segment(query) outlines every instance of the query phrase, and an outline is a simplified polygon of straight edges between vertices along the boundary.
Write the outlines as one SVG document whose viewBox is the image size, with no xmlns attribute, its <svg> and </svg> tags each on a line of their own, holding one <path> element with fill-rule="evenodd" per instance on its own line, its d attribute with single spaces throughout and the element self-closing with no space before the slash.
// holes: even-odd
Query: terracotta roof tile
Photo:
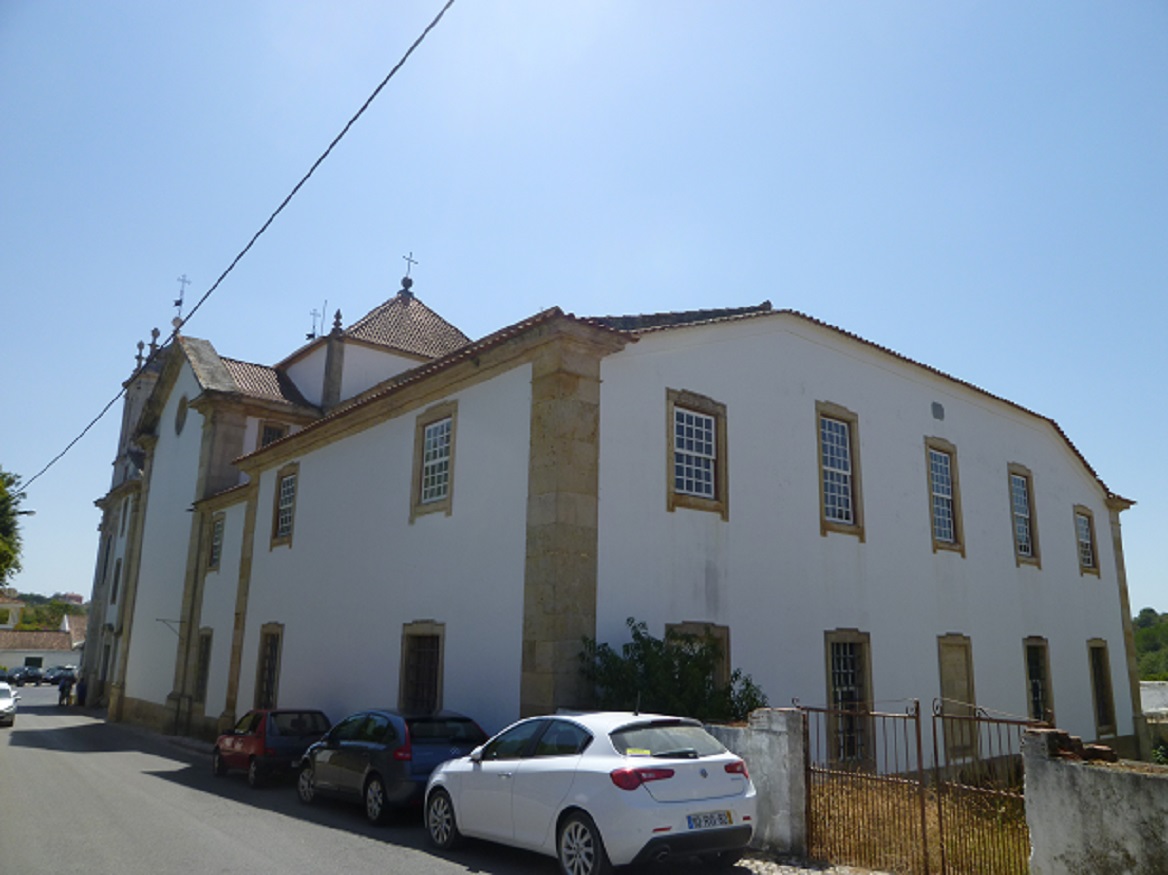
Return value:
<svg viewBox="0 0 1168 875">
<path fill-rule="evenodd" d="M 602 325 L 617 330 L 637 333 L 650 330 L 708 323 L 772 312 L 772 305 L 770 301 L 765 301 L 758 305 L 735 308 L 724 308 L 666 312 L 653 314 L 591 317 L 583 320 L 592 324 Z"/>
<path fill-rule="evenodd" d="M 230 375 L 238 392 L 246 396 L 262 400 L 275 401 L 301 406 L 308 406 L 307 402 L 289 378 L 283 373 L 271 367 L 241 361 L 223 357 L 222 361 Z"/>
<path fill-rule="evenodd" d="M 74 643 L 69 632 L 51 631 L 32 631 L 0 630 L 0 651 L 11 650 L 52 650 L 66 652 L 70 652 L 73 648 Z"/>
<path fill-rule="evenodd" d="M 380 305 L 345 330 L 344 336 L 430 358 L 435 358 L 446 355 L 470 343 L 470 339 L 458 329 L 440 317 L 408 291 L 403 290 L 388 301 Z"/>
</svg>

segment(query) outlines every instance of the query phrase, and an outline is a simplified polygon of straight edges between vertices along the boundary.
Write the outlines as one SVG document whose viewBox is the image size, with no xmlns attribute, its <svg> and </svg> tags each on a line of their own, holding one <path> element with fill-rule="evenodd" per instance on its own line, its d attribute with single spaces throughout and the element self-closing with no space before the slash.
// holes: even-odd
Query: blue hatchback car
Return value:
<svg viewBox="0 0 1168 875">
<path fill-rule="evenodd" d="M 421 803 L 429 776 L 436 767 L 447 760 L 464 756 L 487 740 L 487 736 L 473 719 L 448 710 L 424 715 L 411 715 L 388 709 L 371 709 L 350 715 L 336 724 L 317 742 L 308 748 L 300 762 L 297 789 L 300 800 L 308 804 L 319 794 L 363 803 L 367 819 L 373 823 L 381 823 L 390 809 Z"/>
</svg>

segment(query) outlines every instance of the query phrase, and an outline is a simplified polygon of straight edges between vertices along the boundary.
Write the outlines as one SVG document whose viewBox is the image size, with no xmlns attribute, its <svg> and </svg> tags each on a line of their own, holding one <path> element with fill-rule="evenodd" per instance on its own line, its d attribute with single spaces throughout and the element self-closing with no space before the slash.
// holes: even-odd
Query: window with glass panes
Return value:
<svg viewBox="0 0 1168 875">
<path fill-rule="evenodd" d="M 1111 684 L 1110 665 L 1107 644 L 1098 638 L 1089 642 L 1090 667 L 1097 732 L 1101 734 L 1115 732 L 1115 716 Z"/>
<path fill-rule="evenodd" d="M 1096 561 L 1094 535 L 1092 518 L 1088 513 L 1078 510 L 1075 514 L 1076 534 L 1080 569 L 1093 570 L 1097 568 Z"/>
<path fill-rule="evenodd" d="M 956 539 L 952 466 L 952 459 L 949 453 L 930 448 L 929 455 L 932 508 L 933 536 L 939 541 L 953 543 Z"/>
<path fill-rule="evenodd" d="M 225 519 L 222 515 L 218 515 L 213 518 L 210 551 L 208 561 L 208 570 L 215 570 L 219 568 L 222 553 Z"/>
<path fill-rule="evenodd" d="M 1015 545 L 1017 554 L 1022 557 L 1033 557 L 1034 551 L 1030 478 L 1022 474 L 1012 473 L 1010 479 Z"/>
<path fill-rule="evenodd" d="M 423 438 L 422 472 L 420 502 L 425 503 L 440 501 L 447 497 L 449 485 L 452 427 L 452 419 L 447 417 L 425 426 Z"/>
<path fill-rule="evenodd" d="M 289 473 L 280 478 L 278 488 L 278 497 L 276 523 L 274 533 L 276 538 L 289 538 L 292 533 L 297 481 L 297 473 Z"/>
<path fill-rule="evenodd" d="M 868 713 L 870 706 L 868 651 L 868 635 L 854 630 L 835 630 L 826 633 L 830 711 L 827 718 L 832 760 L 836 762 L 858 764 L 871 760 L 871 719 Z"/>
<path fill-rule="evenodd" d="M 850 431 L 849 423 L 826 416 L 820 416 L 820 439 L 823 486 L 823 513 L 828 520 L 850 524 L 855 523 Z"/>
<path fill-rule="evenodd" d="M 681 407 L 674 407 L 674 490 L 680 493 L 711 499 L 715 497 L 715 473 L 717 445 L 716 417 Z"/>
</svg>

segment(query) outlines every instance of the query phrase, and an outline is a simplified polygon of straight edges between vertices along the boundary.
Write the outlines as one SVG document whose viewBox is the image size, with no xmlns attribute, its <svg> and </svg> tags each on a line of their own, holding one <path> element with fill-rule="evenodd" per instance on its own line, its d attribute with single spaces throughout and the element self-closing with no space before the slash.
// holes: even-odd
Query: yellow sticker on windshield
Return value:
<svg viewBox="0 0 1168 875">
<path fill-rule="evenodd" d="M 626 750 L 626 755 L 635 756 L 647 756 L 651 755 L 651 751 L 648 749 L 630 748 Z"/>
</svg>

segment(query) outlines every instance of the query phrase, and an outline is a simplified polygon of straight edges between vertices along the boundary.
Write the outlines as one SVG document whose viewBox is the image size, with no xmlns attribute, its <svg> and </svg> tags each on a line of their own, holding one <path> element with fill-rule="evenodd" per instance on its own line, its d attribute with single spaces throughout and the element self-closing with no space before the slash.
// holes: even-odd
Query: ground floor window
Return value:
<svg viewBox="0 0 1168 875">
<path fill-rule="evenodd" d="M 861 765 L 872 761 L 873 753 L 871 748 L 872 730 L 870 713 L 871 707 L 870 634 L 853 629 L 836 629 L 825 633 L 828 698 L 828 739 L 830 756 L 834 762 Z"/>
<path fill-rule="evenodd" d="M 282 647 L 283 624 L 270 623 L 261 627 L 259 658 L 257 668 L 257 677 L 254 708 L 276 708 L 277 700 L 280 660 Z"/>
<path fill-rule="evenodd" d="M 444 646 L 444 624 L 429 620 L 408 623 L 403 626 L 401 674 L 399 685 L 399 708 L 406 713 L 423 714 L 433 713 L 442 707 L 442 693 Z"/>
<path fill-rule="evenodd" d="M 1109 657 L 1107 643 L 1101 639 L 1093 639 L 1088 642 L 1092 689 L 1096 726 L 1098 735 L 1115 734 L 1116 726 Z"/>
<path fill-rule="evenodd" d="M 1047 642 L 1044 638 L 1034 637 L 1025 639 L 1025 652 L 1029 715 L 1031 719 L 1049 722 L 1053 725 L 1054 719 L 1051 691 L 1049 663 L 1049 654 Z"/>
</svg>

